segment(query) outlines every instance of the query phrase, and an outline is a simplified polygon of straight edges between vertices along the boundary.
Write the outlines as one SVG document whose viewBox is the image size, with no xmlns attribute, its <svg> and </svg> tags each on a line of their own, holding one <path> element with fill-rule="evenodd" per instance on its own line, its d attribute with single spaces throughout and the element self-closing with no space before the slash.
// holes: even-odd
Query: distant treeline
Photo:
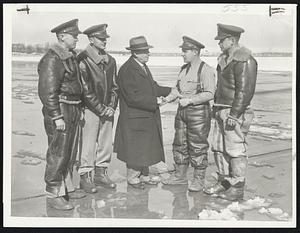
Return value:
<svg viewBox="0 0 300 233">
<path fill-rule="evenodd" d="M 33 45 L 26 45 L 22 43 L 14 43 L 16 44 L 12 44 L 12 52 L 14 53 L 29 54 L 43 54 L 49 50 L 50 44 L 48 43 L 43 44 L 43 45 L 39 44 Z M 291 57 L 293 53 L 287 52 L 262 52 L 260 53 L 255 53 L 252 55 L 259 57 Z M 181 56 L 181 53 L 160 52 L 160 53 L 151 52 L 152 57 L 153 56 Z M 108 53 L 113 54 L 124 55 L 128 55 L 131 53 L 128 51 L 120 51 L 108 50 Z M 212 53 L 206 52 L 201 54 L 203 55 L 201 56 L 214 56 L 214 57 L 219 55 L 219 53 Z M 81 50 L 76 48 L 76 52 L 80 52 Z"/>
</svg>

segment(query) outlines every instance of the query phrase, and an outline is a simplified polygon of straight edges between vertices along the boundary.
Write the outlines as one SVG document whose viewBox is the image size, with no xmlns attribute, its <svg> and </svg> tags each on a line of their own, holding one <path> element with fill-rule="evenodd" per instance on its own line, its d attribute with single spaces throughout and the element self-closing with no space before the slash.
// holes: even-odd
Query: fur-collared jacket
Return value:
<svg viewBox="0 0 300 233">
<path fill-rule="evenodd" d="M 116 73 L 117 71 L 116 62 L 114 58 L 108 54 L 100 55 L 97 50 L 90 45 L 88 45 L 87 48 L 78 55 L 78 60 L 82 77 L 83 86 L 84 92 L 84 103 L 86 107 L 87 107 L 98 116 L 102 116 L 104 113 L 107 107 L 112 107 L 110 108 L 116 109 L 118 102 L 118 87 L 116 83 Z"/>
<path fill-rule="evenodd" d="M 238 118 L 244 113 L 245 109 L 249 106 L 254 94 L 257 76 L 257 63 L 251 54 L 251 51 L 244 47 L 237 47 L 229 56 L 222 54 L 219 56 L 218 61 L 217 71 L 218 75 L 217 88 L 215 95 L 215 104 L 226 105 L 231 106 L 230 117 Z"/>
<path fill-rule="evenodd" d="M 61 118 L 64 118 L 60 108 L 60 102 L 79 103 L 82 96 L 82 85 L 80 79 L 80 74 L 75 52 L 67 50 L 57 43 L 52 45 L 45 55 L 41 59 L 38 65 L 38 76 L 39 74 L 38 91 L 39 97 L 43 105 L 44 112 L 50 116 L 54 120 Z"/>
</svg>

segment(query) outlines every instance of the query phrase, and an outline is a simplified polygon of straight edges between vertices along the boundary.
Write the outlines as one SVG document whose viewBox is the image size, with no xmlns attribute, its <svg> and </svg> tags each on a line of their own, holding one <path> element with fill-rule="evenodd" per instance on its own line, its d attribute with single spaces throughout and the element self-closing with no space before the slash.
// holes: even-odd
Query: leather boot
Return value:
<svg viewBox="0 0 300 233">
<path fill-rule="evenodd" d="M 110 179 L 107 174 L 107 168 L 105 167 L 96 167 L 95 170 L 94 180 L 94 184 L 97 186 L 100 186 L 111 189 L 116 189 L 116 184 L 111 180 Z"/>
<path fill-rule="evenodd" d="M 89 172 L 84 173 L 86 174 L 80 175 L 80 188 L 84 190 L 87 193 L 96 193 L 97 191 L 95 184 L 94 185 L 92 177 L 92 173 L 91 171 Z"/>
<path fill-rule="evenodd" d="M 218 173 L 218 179 L 217 183 L 210 187 L 204 188 L 203 192 L 209 195 L 217 194 L 223 192 L 229 188 L 230 188 L 230 183 L 226 180 L 224 179 L 225 177 L 226 176 Z"/>
<path fill-rule="evenodd" d="M 165 185 L 178 185 L 187 184 L 187 180 L 186 176 L 188 165 L 186 164 L 182 164 L 178 165 L 174 165 L 176 166 L 176 170 L 174 174 L 172 174 L 169 178 L 162 180 L 162 183 Z"/>
<path fill-rule="evenodd" d="M 231 201 L 235 201 L 242 200 L 244 196 L 244 190 L 245 182 L 239 182 L 234 185 L 231 185 L 230 188 L 223 192 L 218 195 L 218 197 Z"/>
<path fill-rule="evenodd" d="M 47 197 L 46 200 L 47 206 L 48 206 L 55 209 L 60 210 L 70 210 L 74 208 L 74 206 L 67 201 L 64 197 L 60 197 L 52 198 Z"/>
<path fill-rule="evenodd" d="M 71 192 L 68 192 L 67 197 L 67 198 L 72 199 L 80 199 L 86 197 L 86 195 L 82 190 L 78 189 Z"/>
<path fill-rule="evenodd" d="M 205 175 L 206 169 L 200 169 L 194 168 L 194 172 L 192 180 L 190 181 L 188 186 L 188 190 L 192 192 L 198 192 L 203 190 L 205 179 Z"/>
</svg>

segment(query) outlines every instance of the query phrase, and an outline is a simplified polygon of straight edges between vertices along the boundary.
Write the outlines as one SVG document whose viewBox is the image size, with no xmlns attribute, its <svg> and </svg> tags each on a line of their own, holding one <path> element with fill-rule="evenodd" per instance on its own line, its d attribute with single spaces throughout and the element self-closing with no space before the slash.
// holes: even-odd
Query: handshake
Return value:
<svg viewBox="0 0 300 233">
<path fill-rule="evenodd" d="M 179 101 L 179 105 L 182 107 L 186 107 L 188 105 L 192 104 L 191 100 L 187 98 L 185 98 L 178 92 L 177 88 L 173 87 L 171 91 L 168 96 L 167 96 L 163 98 L 162 99 L 161 103 L 158 104 L 161 106 L 162 106 L 167 103 L 173 102 L 174 101 L 178 98 L 180 99 Z"/>
</svg>

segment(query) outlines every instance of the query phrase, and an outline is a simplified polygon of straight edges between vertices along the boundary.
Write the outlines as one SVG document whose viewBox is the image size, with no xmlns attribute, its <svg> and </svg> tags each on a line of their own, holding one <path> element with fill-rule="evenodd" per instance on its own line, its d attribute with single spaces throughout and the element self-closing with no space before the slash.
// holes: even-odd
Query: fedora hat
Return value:
<svg viewBox="0 0 300 233">
<path fill-rule="evenodd" d="M 145 37 L 143 36 L 137 36 L 139 37 L 134 37 L 130 39 L 129 43 L 129 47 L 126 47 L 127 50 L 143 50 L 151 48 L 153 48 L 153 46 L 149 45 L 148 44 Z"/>
</svg>

